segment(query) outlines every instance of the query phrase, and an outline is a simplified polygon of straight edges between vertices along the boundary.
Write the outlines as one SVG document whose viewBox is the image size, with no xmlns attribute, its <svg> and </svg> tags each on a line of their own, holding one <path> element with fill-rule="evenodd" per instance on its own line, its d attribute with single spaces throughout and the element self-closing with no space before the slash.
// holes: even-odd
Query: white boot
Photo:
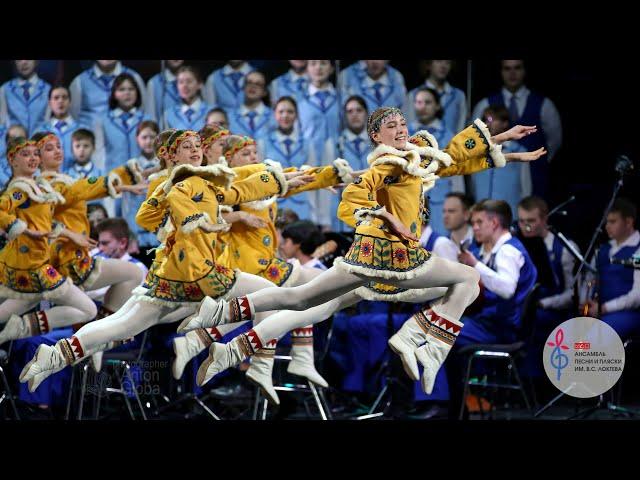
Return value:
<svg viewBox="0 0 640 480">
<path fill-rule="evenodd" d="M 277 393 L 273 386 L 272 377 L 275 348 L 268 348 L 260 349 L 251 359 L 251 364 L 246 373 L 246 378 L 256 385 L 261 389 L 261 393 L 266 397 L 271 404 L 276 406 L 280 404 L 279 398 Z"/>
<path fill-rule="evenodd" d="M 304 377 L 315 384 L 324 388 L 328 388 L 328 383 L 316 370 L 314 363 L 313 336 L 311 339 L 311 343 L 297 345 L 294 343 L 291 348 L 291 352 L 292 360 L 288 363 L 287 372 L 292 374 Z M 292 343 L 296 340 L 292 338 Z"/>
<path fill-rule="evenodd" d="M 429 328 L 428 318 L 430 311 L 426 312 L 420 311 L 415 314 L 406 321 L 398 331 L 389 339 L 388 344 L 393 351 L 400 356 L 405 371 L 410 378 L 415 381 L 419 380 L 420 376 L 415 354 L 415 350 L 426 341 Z"/>
<path fill-rule="evenodd" d="M 431 394 L 434 386 L 437 373 L 444 362 L 449 352 L 453 346 L 458 335 L 463 326 L 461 322 L 454 320 L 448 320 L 437 315 L 433 315 L 432 320 L 427 338 L 427 343 L 415 350 L 415 355 L 417 359 L 424 368 L 421 384 L 423 391 L 427 394 Z"/>
<path fill-rule="evenodd" d="M 20 383 L 28 382 L 30 392 L 34 391 L 42 381 L 50 375 L 64 369 L 68 364 L 60 346 L 60 342 L 66 341 L 61 339 L 55 346 L 50 346 L 43 344 L 39 346 L 32 360 L 25 365 L 19 377 Z"/>
<path fill-rule="evenodd" d="M 0 345 L 6 342 L 31 336 L 31 331 L 28 319 L 18 315 L 12 314 L 5 327 L 0 333 Z"/>
<path fill-rule="evenodd" d="M 225 345 L 216 342 L 212 343 L 209 349 L 209 355 L 201 365 L 197 373 L 197 384 L 201 386 L 208 382 L 217 374 L 233 366 L 237 365 L 254 353 L 254 350 L 247 346 L 246 334 L 241 334 Z"/>
<path fill-rule="evenodd" d="M 206 296 L 200 303 L 196 313 L 185 318 L 177 328 L 177 333 L 182 333 L 197 329 L 216 326 L 220 323 L 223 313 L 225 301 L 221 300 L 217 301 L 210 297 Z"/>
<path fill-rule="evenodd" d="M 174 338 L 173 345 L 175 356 L 172 366 L 172 373 L 174 378 L 178 380 L 182 377 L 185 368 L 188 362 L 206 348 L 212 343 L 205 344 L 201 338 L 197 331 L 189 331 L 184 336 Z"/>
</svg>

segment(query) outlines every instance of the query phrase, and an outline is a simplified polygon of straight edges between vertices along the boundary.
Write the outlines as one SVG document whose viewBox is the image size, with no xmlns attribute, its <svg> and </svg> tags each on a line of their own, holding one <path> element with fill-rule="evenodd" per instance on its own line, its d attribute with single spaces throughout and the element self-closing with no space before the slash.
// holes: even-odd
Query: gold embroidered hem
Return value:
<svg viewBox="0 0 640 480">
<path fill-rule="evenodd" d="M 93 258 L 85 251 L 78 249 L 76 253 L 77 258 L 58 267 L 60 272 L 71 279 L 75 285 L 82 287 L 85 291 L 90 290 L 92 285 L 96 281 L 100 274 L 101 269 L 100 266 L 102 259 L 99 257 Z"/>
<path fill-rule="evenodd" d="M 56 296 L 60 293 L 57 289 L 65 284 L 66 278 L 51 265 L 47 263 L 35 269 L 25 270 L 13 268 L 5 264 L 0 264 L 0 297 L 19 299 L 31 299 L 52 298 Z"/>
<path fill-rule="evenodd" d="M 278 286 L 283 286 L 290 278 L 294 270 L 294 266 L 293 264 L 278 258 L 273 258 L 267 265 L 265 269 L 257 274 L 260 276 L 272 282 Z"/>
</svg>

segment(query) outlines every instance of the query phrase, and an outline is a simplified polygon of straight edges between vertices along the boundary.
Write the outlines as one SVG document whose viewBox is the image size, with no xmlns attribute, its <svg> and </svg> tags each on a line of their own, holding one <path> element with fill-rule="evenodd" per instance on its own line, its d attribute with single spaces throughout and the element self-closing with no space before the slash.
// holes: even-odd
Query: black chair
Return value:
<svg viewBox="0 0 640 480">
<path fill-rule="evenodd" d="M 527 348 L 534 338 L 539 285 L 537 282 L 527 295 L 523 303 L 520 326 L 517 335 L 517 341 L 509 344 L 475 344 L 464 346 L 457 353 L 469 357 L 463 382 L 464 386 L 464 392 L 459 415 L 459 419 L 463 419 L 467 398 L 470 392 L 470 387 L 516 390 L 520 391 L 527 409 L 532 412 L 531 405 L 521 379 L 516 362 L 526 356 Z M 475 380 L 471 379 L 473 363 L 480 359 L 506 362 L 509 373 L 513 374 L 516 383 L 487 382 L 486 380 Z M 479 402 L 481 416 L 484 420 L 484 411 L 482 407 L 482 402 Z"/>
<path fill-rule="evenodd" d="M 136 419 L 127 391 L 124 386 L 124 379 L 128 379 L 136 402 L 143 420 L 148 420 L 131 372 L 131 367 L 140 362 L 146 350 L 148 331 L 147 329 L 143 335 L 140 348 L 121 352 L 105 352 L 103 356 L 103 367 L 100 373 L 95 374 L 94 382 L 88 385 L 89 372 L 92 368 L 87 359 L 73 367 L 69 394 L 65 419 L 69 419 L 73 394 L 75 387 L 76 372 L 80 371 L 80 381 L 77 420 L 82 420 L 85 396 L 88 391 L 92 391 L 97 397 L 94 401 L 94 419 L 99 418 L 101 400 L 103 396 L 115 393 L 121 395 L 126 405 L 129 415 L 132 420 Z M 113 388 L 109 385 L 115 381 L 117 388 Z"/>
<path fill-rule="evenodd" d="M 1 388 L 3 393 L 0 397 L 0 406 L 7 399 L 12 408 L 14 416 L 16 420 L 20 420 L 20 419 L 15 403 L 14 398 L 9 385 L 8 380 L 3 369 L 8 366 L 8 353 L 4 350 L 0 350 L 0 376 L 2 380 Z"/>
</svg>

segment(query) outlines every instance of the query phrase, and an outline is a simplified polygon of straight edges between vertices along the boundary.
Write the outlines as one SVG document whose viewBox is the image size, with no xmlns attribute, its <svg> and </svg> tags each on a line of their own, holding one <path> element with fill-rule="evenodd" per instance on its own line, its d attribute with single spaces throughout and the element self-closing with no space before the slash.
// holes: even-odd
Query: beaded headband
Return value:
<svg viewBox="0 0 640 480">
<path fill-rule="evenodd" d="M 8 160 L 12 160 L 17 153 L 24 148 L 30 146 L 36 146 L 36 142 L 31 140 L 23 139 L 23 140 L 16 144 L 11 147 L 7 152 L 7 156 Z"/>
<path fill-rule="evenodd" d="M 230 159 L 239 151 L 244 147 L 257 144 L 253 138 L 247 136 L 243 136 L 241 141 L 231 147 L 228 151 L 224 153 L 225 159 Z"/>
<path fill-rule="evenodd" d="M 57 136 L 53 133 L 48 133 L 43 137 L 37 141 L 36 145 L 39 150 L 42 149 L 47 142 L 52 140 L 57 139 L 59 140 Z"/>
<path fill-rule="evenodd" d="M 218 131 L 207 137 L 203 139 L 202 145 L 203 147 L 208 145 L 214 142 L 223 137 L 228 136 L 230 135 L 230 131 L 226 129 L 222 129 Z"/>
<path fill-rule="evenodd" d="M 395 107 L 382 107 L 375 110 L 370 116 L 367 123 L 367 132 L 371 141 L 375 143 L 371 134 L 379 132 L 382 125 L 385 119 L 391 116 L 396 115 L 404 116 L 401 110 Z"/>
<path fill-rule="evenodd" d="M 169 129 L 162 132 L 157 136 L 156 143 L 154 150 L 156 155 L 156 157 L 160 158 L 164 156 L 168 153 L 168 143 L 167 143 L 171 136 L 177 129 Z"/>
<path fill-rule="evenodd" d="M 173 155 L 175 154 L 180 143 L 188 137 L 195 137 L 200 138 L 198 133 L 192 130 L 177 130 L 168 138 L 167 142 L 168 153 Z"/>
</svg>

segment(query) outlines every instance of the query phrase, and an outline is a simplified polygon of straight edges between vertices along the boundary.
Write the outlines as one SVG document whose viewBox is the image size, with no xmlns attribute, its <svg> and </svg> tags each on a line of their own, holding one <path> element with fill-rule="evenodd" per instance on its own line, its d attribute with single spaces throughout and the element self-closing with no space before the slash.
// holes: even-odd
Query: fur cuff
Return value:
<svg viewBox="0 0 640 480">
<path fill-rule="evenodd" d="M 188 164 L 184 164 L 173 168 L 167 180 L 164 184 L 164 189 L 165 193 L 168 193 L 173 185 L 192 176 L 198 176 L 206 180 L 210 180 L 217 179 L 221 177 L 224 179 L 224 188 L 229 188 L 236 176 L 235 172 L 227 166 L 218 164 L 214 165 L 203 166 L 195 167 Z"/>
<path fill-rule="evenodd" d="M 283 196 L 287 194 L 288 188 L 288 184 L 281 167 L 279 169 L 276 167 L 268 165 L 266 170 L 271 173 L 279 185 L 280 189 L 277 195 Z"/>
<path fill-rule="evenodd" d="M 16 218 L 10 225 L 7 231 L 8 240 L 11 241 L 15 239 L 24 232 L 27 228 L 27 223 L 22 220 Z"/>
<path fill-rule="evenodd" d="M 362 208 L 358 209 L 354 212 L 354 216 L 357 225 L 370 225 L 374 217 L 378 217 L 382 214 L 387 212 L 385 206 L 378 206 L 370 208 Z"/>
<path fill-rule="evenodd" d="M 61 234 L 64 229 L 65 229 L 65 225 L 63 223 L 59 222 L 54 222 L 53 225 L 52 234 L 54 238 L 58 238 Z"/>
<path fill-rule="evenodd" d="M 234 212 L 233 207 L 226 205 L 219 205 L 219 215 L 225 213 L 230 213 Z"/>
<path fill-rule="evenodd" d="M 131 177 L 132 181 L 132 184 L 138 184 L 143 182 L 144 180 L 142 173 L 142 170 L 138 162 L 134 159 L 127 160 L 126 167 L 127 171 Z"/>
<path fill-rule="evenodd" d="M 473 123 L 474 125 L 485 139 L 485 143 L 489 146 L 489 150 L 488 154 L 489 158 L 489 163 L 494 167 L 500 168 L 505 166 L 507 162 L 505 157 L 502 151 L 502 145 L 496 144 L 491 141 L 491 135 L 486 124 L 479 119 L 475 119 Z"/>
<path fill-rule="evenodd" d="M 116 187 L 123 184 L 122 180 L 119 175 L 111 171 L 107 176 L 106 185 L 109 196 L 116 199 L 122 197 L 122 194 L 116 191 Z"/>
<path fill-rule="evenodd" d="M 338 175 L 342 183 L 351 183 L 355 180 L 352 175 L 353 170 L 347 160 L 339 158 L 333 161 L 334 167 L 338 170 Z"/>
</svg>

